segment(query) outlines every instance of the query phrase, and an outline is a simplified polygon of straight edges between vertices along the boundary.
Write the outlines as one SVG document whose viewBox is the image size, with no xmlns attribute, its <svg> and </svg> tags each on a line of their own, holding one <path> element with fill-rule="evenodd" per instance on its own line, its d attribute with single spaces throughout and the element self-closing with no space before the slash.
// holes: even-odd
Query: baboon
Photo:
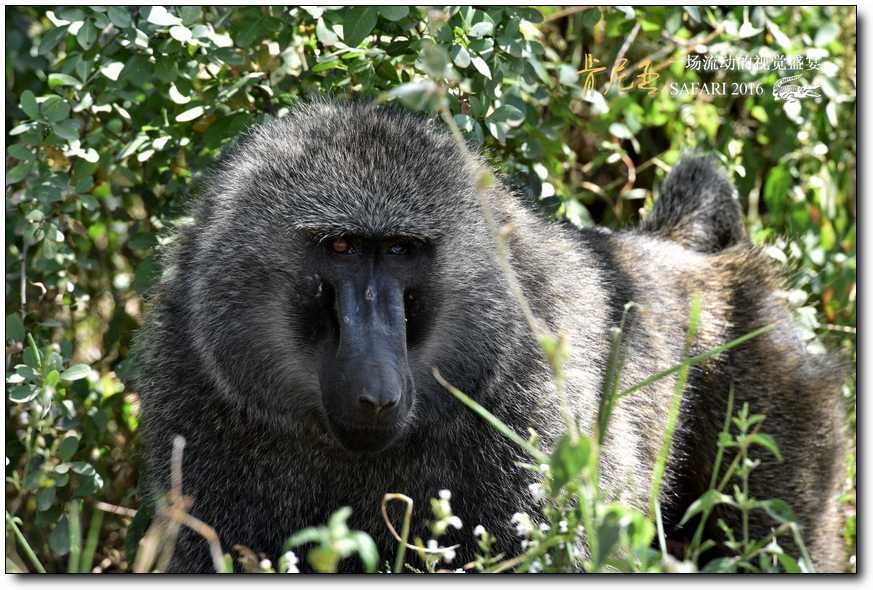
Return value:
<svg viewBox="0 0 873 590">
<path fill-rule="evenodd" d="M 843 559 L 838 501 L 845 457 L 840 364 L 808 353 L 776 295 L 777 274 L 747 239 L 734 188 L 707 158 L 686 158 L 668 175 L 655 208 L 636 231 L 580 230 L 545 219 L 498 180 L 478 193 L 479 176 L 490 169 L 480 155 L 469 156 L 439 124 L 398 108 L 317 99 L 295 107 L 289 115 L 258 125 L 224 152 L 202 183 L 192 209 L 194 223 L 180 230 L 164 256 L 164 274 L 153 291 L 147 325 L 138 337 L 141 438 L 154 501 L 169 489 L 172 437 L 184 435 L 183 492 L 194 500 L 190 513 L 216 529 L 225 550 L 240 544 L 275 561 L 291 533 L 325 522 L 340 506 L 352 507 L 349 527 L 369 533 L 384 560 L 393 560 L 397 545 L 379 513 L 383 494 L 396 491 L 415 499 L 412 537 L 428 538 L 422 523 L 431 516 L 428 499 L 449 488 L 462 529 L 451 529 L 440 542 L 460 545 L 454 564 L 464 565 L 476 552 L 472 528 L 482 524 L 497 540 L 492 552 L 515 556 L 522 550 L 511 518 L 515 512 L 542 514 L 529 488 L 539 476 L 518 465 L 532 459 L 448 392 L 434 377 L 434 369 L 522 436 L 534 429 L 544 450 L 552 448 L 565 429 L 549 365 L 511 288 L 514 278 L 538 322 L 549 332 L 566 334 L 573 347 L 564 365 L 568 402 L 582 432 L 591 434 L 604 386 L 613 333 L 628 302 L 635 302 L 625 327 L 626 360 L 620 383 L 622 390 L 679 363 L 684 349 L 692 295 L 704 295 L 699 330 L 691 352 L 698 355 L 772 323 L 773 329 L 691 368 L 671 449 L 660 506 L 669 536 L 680 543 L 685 533 L 675 527 L 689 505 L 707 489 L 732 389 L 736 407 L 767 415 L 761 430 L 774 438 L 785 460 L 755 446 L 751 496 L 783 499 L 794 509 L 817 568 L 840 571 Z M 600 470 L 604 494 L 645 511 L 676 380 L 675 373 L 618 400 L 606 430 Z M 206 541 L 183 526 L 170 569 L 179 572 L 212 571 Z M 483 202 L 508 237 L 508 274 L 501 266 Z M 751 532 L 760 538 L 776 525 L 764 512 L 752 515 Z M 715 515 L 737 528 L 740 514 L 726 510 Z M 723 532 L 712 523 L 706 537 L 723 542 Z M 361 568 L 357 557 L 340 562 L 348 572 Z"/>
</svg>

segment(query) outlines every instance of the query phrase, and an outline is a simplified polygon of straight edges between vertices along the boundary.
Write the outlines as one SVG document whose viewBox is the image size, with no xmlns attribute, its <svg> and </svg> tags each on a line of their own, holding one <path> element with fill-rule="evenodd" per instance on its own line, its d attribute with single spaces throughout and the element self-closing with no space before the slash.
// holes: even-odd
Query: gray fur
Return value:
<svg viewBox="0 0 873 590">
<path fill-rule="evenodd" d="M 187 439 L 183 469 L 184 493 L 194 498 L 192 514 L 216 528 L 225 550 L 239 543 L 276 560 L 286 538 L 305 527 L 322 524 L 341 506 L 353 507 L 350 526 L 368 532 L 377 543 L 382 559 L 392 560 L 397 546 L 379 515 L 383 494 L 404 493 L 416 500 L 413 535 L 426 536 L 421 522 L 430 517 L 428 499 L 447 487 L 464 529 L 450 532 L 444 543 L 462 543 L 455 564 L 462 565 L 474 555 L 473 527 L 481 524 L 499 539 L 495 550 L 515 555 L 521 549 L 510 519 L 515 512 L 539 512 L 528 488 L 536 475 L 515 465 L 531 459 L 463 406 L 432 377 L 433 368 L 522 435 L 534 428 L 548 449 L 564 430 L 550 371 L 499 266 L 470 171 L 453 138 L 413 114 L 381 107 L 316 102 L 297 107 L 288 117 L 256 127 L 221 157 L 193 206 L 194 225 L 180 231 L 164 259 L 165 273 L 154 293 L 147 326 L 137 340 L 141 369 L 136 385 L 143 405 L 141 436 L 154 498 L 168 489 L 171 438 L 179 433 Z M 695 352 L 706 351 L 772 322 L 778 328 L 692 368 L 661 502 L 670 526 L 706 488 L 731 383 L 738 401 L 767 416 L 762 429 L 774 437 L 786 460 L 781 464 L 762 451 L 750 492 L 760 498 L 780 497 L 795 509 L 817 566 L 832 571 L 842 567 L 838 502 L 845 451 L 839 394 L 842 375 L 829 361 L 808 355 L 774 293 L 773 273 L 746 239 L 732 187 L 707 161 L 691 160 L 679 165 L 665 183 L 660 200 L 641 230 L 617 234 L 574 230 L 541 219 L 498 182 L 486 194 L 499 225 L 511 224 L 510 264 L 534 312 L 551 332 L 566 331 L 574 348 L 566 367 L 568 398 L 584 432 L 591 432 L 605 375 L 611 332 L 628 300 L 645 308 L 632 314 L 622 386 L 628 387 L 679 362 L 691 297 L 696 289 L 704 290 L 704 312 Z M 332 353 L 312 317 L 335 312 L 317 308 L 328 286 L 310 261 L 314 245 L 337 236 L 403 236 L 427 244 L 427 274 L 419 278 L 419 333 L 404 350 L 412 385 L 402 391 L 408 410 L 395 420 L 399 434 L 377 453 L 347 451 L 332 433 L 332 407 L 325 407 L 323 355 Z M 674 379 L 664 379 L 619 401 L 608 428 L 601 469 L 604 491 L 645 511 L 655 457 L 660 448 Z M 211 571 L 205 540 L 183 529 L 171 567 L 175 571 Z M 753 534 L 764 535 L 773 523 L 760 513 L 753 518 Z M 360 563 L 348 559 L 342 566 L 354 571 Z M 736 513 L 719 514 L 736 526 Z"/>
</svg>

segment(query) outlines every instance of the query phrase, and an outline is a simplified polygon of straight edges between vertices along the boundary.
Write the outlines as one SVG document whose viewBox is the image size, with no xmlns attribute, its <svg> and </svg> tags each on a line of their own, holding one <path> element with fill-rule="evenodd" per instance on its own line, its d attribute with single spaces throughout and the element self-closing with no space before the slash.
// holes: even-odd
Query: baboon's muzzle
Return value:
<svg viewBox="0 0 873 590">
<path fill-rule="evenodd" d="M 412 404 L 413 384 L 407 358 L 405 315 L 402 287 L 374 272 L 367 272 L 348 277 L 344 284 L 336 286 L 335 310 L 338 329 L 335 352 L 322 377 L 322 400 L 331 431 L 343 447 L 352 452 L 377 452 L 389 445 L 401 432 Z"/>
</svg>

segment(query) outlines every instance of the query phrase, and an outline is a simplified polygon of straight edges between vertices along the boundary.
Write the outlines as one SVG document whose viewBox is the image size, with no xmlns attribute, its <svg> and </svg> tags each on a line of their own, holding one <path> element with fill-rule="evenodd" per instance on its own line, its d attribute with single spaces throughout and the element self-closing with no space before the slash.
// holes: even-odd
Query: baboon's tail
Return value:
<svg viewBox="0 0 873 590">
<path fill-rule="evenodd" d="M 640 224 L 640 230 L 680 243 L 693 250 L 706 253 L 713 253 L 745 240 L 746 233 L 735 188 L 718 168 L 712 157 L 695 157 L 682 159 L 668 175 L 661 188 L 660 195 L 652 211 Z"/>
</svg>

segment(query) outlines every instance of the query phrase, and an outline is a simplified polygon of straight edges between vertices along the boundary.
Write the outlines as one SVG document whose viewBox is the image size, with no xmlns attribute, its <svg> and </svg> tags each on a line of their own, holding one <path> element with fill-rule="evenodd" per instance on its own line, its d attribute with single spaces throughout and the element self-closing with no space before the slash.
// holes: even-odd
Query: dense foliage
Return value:
<svg viewBox="0 0 873 590">
<path fill-rule="evenodd" d="M 644 214 L 665 171 L 686 150 L 706 150 L 718 154 L 738 187 L 753 239 L 790 268 L 787 299 L 803 329 L 854 360 L 856 313 L 856 15 L 854 7 L 759 7 L 447 8 L 429 11 L 415 7 L 58 7 L 6 7 L 6 491 L 7 571 L 101 571 L 130 569 L 132 553 L 123 540 L 140 538 L 143 521 L 130 519 L 137 508 L 136 394 L 124 385 L 131 370 L 130 341 L 142 318 L 145 294 L 157 271 L 155 253 L 185 219 L 183 205 L 200 171 L 225 143 L 262 117 L 280 115 L 298 99 L 324 93 L 394 100 L 423 111 L 448 113 L 468 140 L 480 145 L 511 182 L 549 213 L 579 225 L 624 226 Z M 815 95 L 785 101 L 773 92 L 782 79 L 801 75 L 789 84 L 816 87 Z M 848 538 L 854 544 L 854 484 L 847 489 Z M 854 422 L 854 370 L 846 388 L 847 409 Z M 651 526 L 636 519 L 630 538 Z"/>
</svg>

